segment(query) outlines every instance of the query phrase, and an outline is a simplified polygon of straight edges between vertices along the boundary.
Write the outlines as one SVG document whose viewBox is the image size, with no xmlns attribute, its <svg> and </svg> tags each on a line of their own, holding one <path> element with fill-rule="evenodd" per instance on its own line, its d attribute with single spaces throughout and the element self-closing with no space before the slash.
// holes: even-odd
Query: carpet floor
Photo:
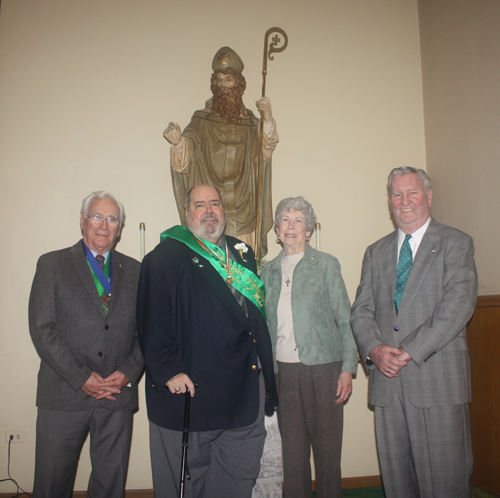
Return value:
<svg viewBox="0 0 500 498">
<path fill-rule="evenodd" d="M 381 487 L 366 487 L 364 488 L 346 489 L 342 490 L 342 498 L 385 498 L 385 495 Z M 312 498 L 315 498 L 316 495 L 314 491 L 312 493 Z"/>
<path fill-rule="evenodd" d="M 385 495 L 381 487 L 366 487 L 368 488 L 344 489 L 342 492 L 342 498 L 385 498 Z M 498 498 L 497 495 L 492 494 L 480 488 L 473 486 L 473 498 Z M 312 498 L 315 498 L 315 492 L 312 493 Z"/>
</svg>

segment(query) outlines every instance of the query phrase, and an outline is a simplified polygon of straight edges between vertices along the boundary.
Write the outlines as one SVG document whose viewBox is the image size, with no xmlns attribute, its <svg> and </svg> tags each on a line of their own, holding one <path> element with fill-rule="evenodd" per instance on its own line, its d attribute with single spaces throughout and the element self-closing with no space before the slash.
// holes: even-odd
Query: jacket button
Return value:
<svg viewBox="0 0 500 498">
<path fill-rule="evenodd" d="M 105 330 L 109 330 L 109 325 L 105 325 L 104 329 L 105 327 Z"/>
<path fill-rule="evenodd" d="M 102 352 L 98 352 L 98 356 L 101 357 L 103 356 L 103 353 Z"/>
<path fill-rule="evenodd" d="M 253 341 L 255 344 L 257 342 L 254 338 Z"/>
<path fill-rule="evenodd" d="M 251 369 L 252 367 L 252 370 L 257 370 L 257 366 L 256 365 L 252 365 Z"/>
<path fill-rule="evenodd" d="M 399 326 L 396 326 L 394 329 L 394 331 L 397 331 L 395 332 L 399 331 Z"/>
</svg>

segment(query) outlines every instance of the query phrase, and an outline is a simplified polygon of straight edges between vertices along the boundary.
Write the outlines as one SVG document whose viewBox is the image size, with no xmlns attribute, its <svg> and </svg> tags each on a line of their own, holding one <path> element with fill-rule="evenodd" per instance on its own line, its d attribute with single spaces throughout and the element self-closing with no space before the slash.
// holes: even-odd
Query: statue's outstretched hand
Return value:
<svg viewBox="0 0 500 498">
<path fill-rule="evenodd" d="M 273 119 L 272 116 L 272 112 L 270 99 L 267 97 L 262 97 L 261 99 L 256 102 L 257 110 L 258 108 L 259 112 L 263 113 L 264 121 L 270 121 Z"/>
<path fill-rule="evenodd" d="M 165 130 L 163 135 L 167 141 L 171 144 L 175 146 L 177 146 L 181 143 L 182 139 L 181 130 L 178 124 L 176 123 L 170 122 L 166 130 Z"/>
</svg>

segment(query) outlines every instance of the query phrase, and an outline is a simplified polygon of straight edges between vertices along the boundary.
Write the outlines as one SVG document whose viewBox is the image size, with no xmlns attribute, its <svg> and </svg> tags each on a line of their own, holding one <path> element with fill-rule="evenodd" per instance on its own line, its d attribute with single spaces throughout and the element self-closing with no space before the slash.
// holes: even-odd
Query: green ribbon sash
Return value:
<svg viewBox="0 0 500 498">
<path fill-rule="evenodd" d="M 219 259 L 209 251 L 205 250 L 198 242 L 195 237 L 186 227 L 177 225 L 161 233 L 160 238 L 161 241 L 170 238 L 180 241 L 186 245 L 195 252 L 207 260 L 226 282 L 229 275 L 232 279 L 231 285 L 252 302 L 259 310 L 266 320 L 265 307 L 265 291 L 263 282 L 250 270 L 230 259 L 228 263 L 228 270 L 223 266 L 221 262 L 226 260 L 226 253 L 216 245 L 204 239 L 201 239 L 203 244 L 219 256 Z"/>
</svg>

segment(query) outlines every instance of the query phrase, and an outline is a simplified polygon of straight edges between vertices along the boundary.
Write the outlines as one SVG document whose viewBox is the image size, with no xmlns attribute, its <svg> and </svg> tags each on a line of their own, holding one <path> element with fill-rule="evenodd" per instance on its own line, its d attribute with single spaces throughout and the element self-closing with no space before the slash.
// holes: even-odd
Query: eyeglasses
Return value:
<svg viewBox="0 0 500 498">
<path fill-rule="evenodd" d="M 120 223 L 119 219 L 113 216 L 110 216 L 105 218 L 101 215 L 99 214 L 95 214 L 91 215 L 85 214 L 89 218 L 92 225 L 99 225 L 103 224 L 104 221 L 106 221 L 110 227 L 115 227 L 119 225 Z"/>
</svg>

